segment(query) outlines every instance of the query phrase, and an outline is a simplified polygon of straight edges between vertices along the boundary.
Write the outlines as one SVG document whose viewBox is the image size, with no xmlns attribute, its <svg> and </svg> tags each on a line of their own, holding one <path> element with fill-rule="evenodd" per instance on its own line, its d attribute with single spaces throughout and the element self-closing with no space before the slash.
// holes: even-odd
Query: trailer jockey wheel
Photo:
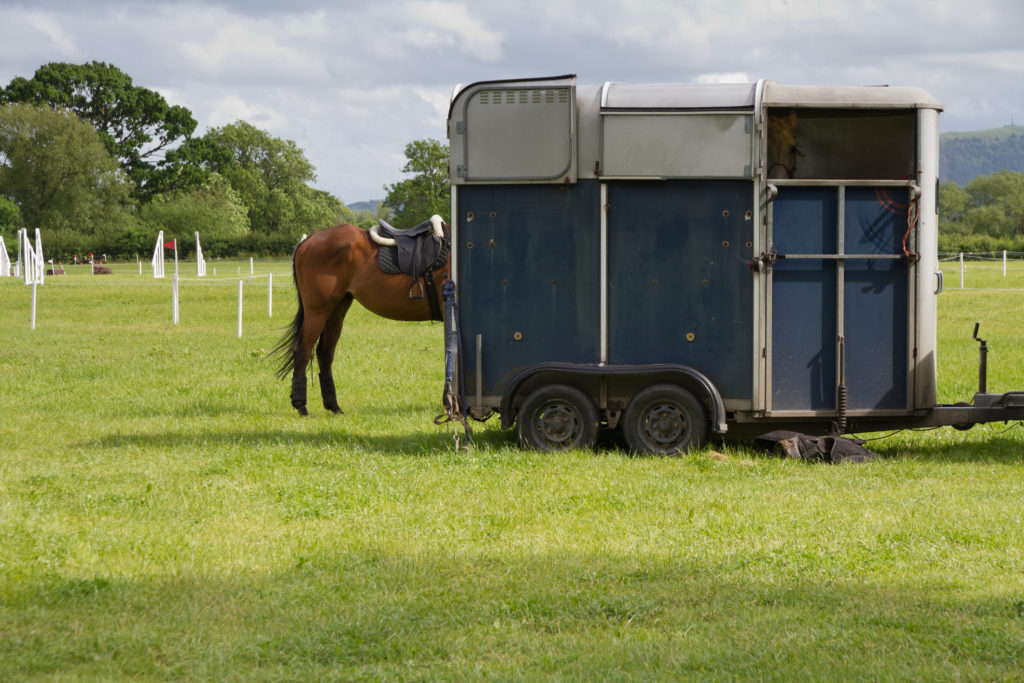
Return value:
<svg viewBox="0 0 1024 683">
<path fill-rule="evenodd" d="M 593 401 L 582 391 L 567 385 L 549 385 L 540 388 L 528 395 L 517 415 L 517 425 L 520 442 L 525 447 L 543 451 L 566 450 L 575 448 L 584 449 L 592 447 L 596 441 L 598 425 L 597 411 Z"/>
<path fill-rule="evenodd" d="M 628 405 L 622 420 L 623 432 L 628 445 L 633 452 L 670 455 L 698 448 L 707 441 L 709 426 L 706 410 L 691 392 L 672 384 L 660 384 L 648 387 L 636 394 Z"/>
</svg>

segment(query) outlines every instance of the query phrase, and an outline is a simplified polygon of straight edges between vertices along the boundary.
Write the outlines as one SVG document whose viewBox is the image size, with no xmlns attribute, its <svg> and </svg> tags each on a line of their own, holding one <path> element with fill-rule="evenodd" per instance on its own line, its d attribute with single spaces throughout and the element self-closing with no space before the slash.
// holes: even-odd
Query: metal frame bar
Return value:
<svg viewBox="0 0 1024 683">
<path fill-rule="evenodd" d="M 600 319 L 600 365 L 607 365 L 609 358 L 609 343 L 608 258 L 608 185 L 602 181 L 600 185 L 600 241 L 599 254 L 600 282 L 600 309 L 599 313 Z"/>
</svg>

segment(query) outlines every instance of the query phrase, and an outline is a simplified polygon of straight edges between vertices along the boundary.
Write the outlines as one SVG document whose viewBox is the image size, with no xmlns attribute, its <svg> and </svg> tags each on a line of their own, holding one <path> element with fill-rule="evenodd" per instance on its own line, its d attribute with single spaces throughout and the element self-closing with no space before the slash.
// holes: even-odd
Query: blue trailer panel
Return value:
<svg viewBox="0 0 1024 683">
<path fill-rule="evenodd" d="M 609 363 L 617 364 L 679 363 L 703 369 L 725 398 L 751 399 L 753 391 L 753 274 L 749 265 L 753 255 L 753 199 L 748 182 L 738 180 L 726 181 L 673 181 L 609 182 L 608 187 L 608 275 Z"/>
<path fill-rule="evenodd" d="M 600 359 L 599 301 L 595 294 L 599 287 L 599 186 L 592 180 L 572 185 L 471 185 L 459 192 L 460 229 L 455 247 L 460 287 L 460 304 L 467 357 L 465 386 L 472 392 L 480 380 L 483 396 L 500 396 L 505 382 L 518 371 L 533 364 L 550 361 L 596 364 Z M 474 356 L 477 337 L 481 341 L 480 378 Z"/>
</svg>

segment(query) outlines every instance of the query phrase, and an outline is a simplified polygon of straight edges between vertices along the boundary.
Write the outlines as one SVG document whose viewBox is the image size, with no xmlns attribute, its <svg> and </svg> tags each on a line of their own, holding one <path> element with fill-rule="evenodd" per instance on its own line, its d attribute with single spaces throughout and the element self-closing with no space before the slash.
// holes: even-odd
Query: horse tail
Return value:
<svg viewBox="0 0 1024 683">
<path fill-rule="evenodd" d="M 295 370 L 295 345 L 300 337 L 304 320 L 304 310 L 301 293 L 299 289 L 296 275 L 295 256 L 301 243 L 293 250 L 292 261 L 292 273 L 298 300 L 298 309 L 291 323 L 285 328 L 285 332 L 275 348 L 271 351 L 270 355 L 279 357 L 281 364 L 275 373 L 279 379 L 284 379 Z"/>
</svg>

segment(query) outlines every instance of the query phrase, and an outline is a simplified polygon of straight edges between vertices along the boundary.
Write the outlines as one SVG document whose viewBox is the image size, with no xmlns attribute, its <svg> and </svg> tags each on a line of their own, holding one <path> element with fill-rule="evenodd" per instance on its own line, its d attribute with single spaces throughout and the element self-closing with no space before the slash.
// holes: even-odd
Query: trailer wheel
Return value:
<svg viewBox="0 0 1024 683">
<path fill-rule="evenodd" d="M 592 400 L 582 391 L 567 385 L 549 385 L 540 388 L 529 394 L 522 405 L 517 417 L 517 425 L 520 442 L 525 447 L 538 450 L 547 451 L 591 448 L 596 443 L 598 424 L 597 410 Z"/>
<path fill-rule="evenodd" d="M 706 410 L 692 393 L 673 384 L 658 384 L 646 388 L 636 394 L 627 406 L 622 422 L 624 436 L 629 447 L 635 452 L 662 455 L 670 455 L 698 448 L 706 442 L 709 431 L 709 422 Z"/>
</svg>

